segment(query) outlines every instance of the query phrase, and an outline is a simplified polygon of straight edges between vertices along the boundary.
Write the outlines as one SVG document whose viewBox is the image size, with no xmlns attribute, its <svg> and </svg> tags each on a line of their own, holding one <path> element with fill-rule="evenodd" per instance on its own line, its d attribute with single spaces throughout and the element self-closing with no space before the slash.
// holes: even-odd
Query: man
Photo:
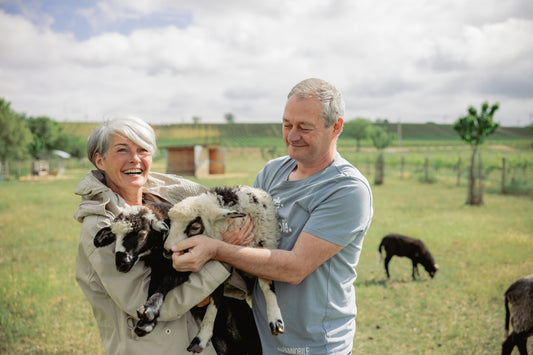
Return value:
<svg viewBox="0 0 533 355">
<path fill-rule="evenodd" d="M 353 346 L 356 310 L 354 283 L 356 276 L 355 268 L 358 262 L 364 237 L 369 227 L 372 215 L 372 197 L 369 184 L 363 175 L 337 153 L 336 142 L 343 128 L 344 103 L 340 94 L 334 86 L 320 79 L 307 79 L 296 85 L 289 93 L 283 116 L 283 136 L 289 155 L 268 162 L 257 176 L 254 185 L 270 193 L 276 205 L 282 237 L 278 249 L 268 250 L 230 244 L 200 236 L 187 239 L 174 247 L 173 266 L 180 271 L 199 271 L 206 261 L 213 259 L 223 261 L 259 277 L 275 280 L 275 288 L 285 325 L 285 334 L 271 336 L 267 321 L 265 301 L 261 291 L 254 292 L 253 303 L 254 313 L 261 338 L 264 354 L 350 354 Z M 188 248 L 190 253 L 181 253 Z"/>
</svg>

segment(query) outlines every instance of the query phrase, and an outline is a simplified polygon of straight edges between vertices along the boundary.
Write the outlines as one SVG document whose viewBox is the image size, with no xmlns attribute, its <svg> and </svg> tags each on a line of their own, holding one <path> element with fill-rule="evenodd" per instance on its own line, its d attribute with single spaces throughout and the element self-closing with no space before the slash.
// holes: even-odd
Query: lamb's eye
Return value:
<svg viewBox="0 0 533 355">
<path fill-rule="evenodd" d="M 203 226 L 201 223 L 197 222 L 190 224 L 189 233 L 187 233 L 191 236 L 197 235 L 202 233 L 203 231 Z"/>
</svg>

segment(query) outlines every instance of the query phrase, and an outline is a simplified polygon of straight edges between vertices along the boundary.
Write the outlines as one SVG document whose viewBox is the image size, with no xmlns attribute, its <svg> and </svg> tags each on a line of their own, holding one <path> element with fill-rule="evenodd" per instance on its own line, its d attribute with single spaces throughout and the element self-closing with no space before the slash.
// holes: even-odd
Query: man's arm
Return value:
<svg viewBox="0 0 533 355">
<path fill-rule="evenodd" d="M 199 271 L 207 261 L 213 259 L 228 263 L 239 269 L 262 278 L 285 282 L 292 284 L 298 284 L 324 262 L 340 251 L 343 247 L 305 232 L 301 232 L 292 250 L 254 248 L 230 244 L 204 236 L 196 236 L 180 242 L 173 249 L 174 253 L 172 258 L 174 268 L 179 271 Z M 187 253 L 182 252 L 188 249 Z"/>
</svg>

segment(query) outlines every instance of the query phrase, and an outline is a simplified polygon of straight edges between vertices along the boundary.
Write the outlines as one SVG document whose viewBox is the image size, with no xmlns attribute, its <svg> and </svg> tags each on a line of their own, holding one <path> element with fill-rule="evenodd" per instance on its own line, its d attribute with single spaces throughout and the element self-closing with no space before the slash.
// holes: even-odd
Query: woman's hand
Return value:
<svg viewBox="0 0 533 355">
<path fill-rule="evenodd" d="M 249 244 L 254 238 L 254 234 L 252 233 L 254 226 L 250 215 L 248 215 L 243 219 L 229 219 L 227 227 L 221 234 L 223 241 L 232 244 L 245 246 Z"/>
</svg>

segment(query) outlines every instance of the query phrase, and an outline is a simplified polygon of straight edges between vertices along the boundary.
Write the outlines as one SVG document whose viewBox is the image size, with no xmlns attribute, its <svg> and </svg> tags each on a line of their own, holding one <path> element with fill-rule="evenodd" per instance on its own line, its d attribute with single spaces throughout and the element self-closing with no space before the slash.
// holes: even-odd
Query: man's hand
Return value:
<svg viewBox="0 0 533 355">
<path fill-rule="evenodd" d="M 224 243 L 221 241 L 213 239 L 204 235 L 198 235 L 181 241 L 172 247 L 173 255 L 172 254 L 173 267 L 178 271 L 188 271 L 197 272 L 209 261 L 215 257 L 218 243 Z"/>
</svg>

